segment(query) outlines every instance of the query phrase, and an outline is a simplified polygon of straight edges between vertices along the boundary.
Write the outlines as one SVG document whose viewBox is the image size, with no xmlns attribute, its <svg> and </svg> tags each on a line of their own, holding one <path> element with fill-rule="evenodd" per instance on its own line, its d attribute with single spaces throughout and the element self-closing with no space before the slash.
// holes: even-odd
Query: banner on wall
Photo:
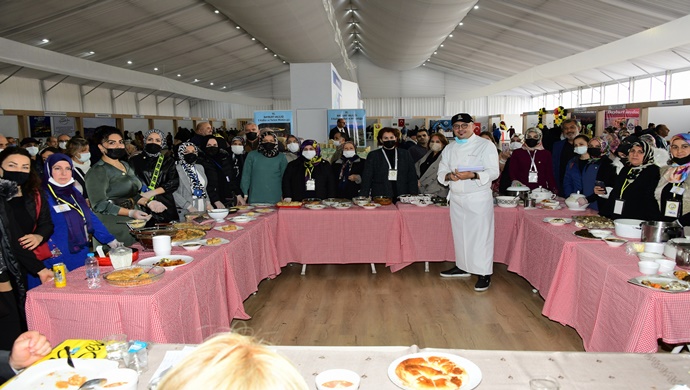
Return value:
<svg viewBox="0 0 690 390">
<path fill-rule="evenodd" d="M 429 119 L 429 127 L 430 133 L 441 132 L 448 138 L 453 136 L 452 129 L 451 119 L 441 119 L 437 120 L 435 119 Z"/>
<path fill-rule="evenodd" d="M 74 117 L 52 117 L 52 132 L 55 137 L 65 134 L 71 137 L 75 135 L 76 129 L 76 122 Z"/>
<path fill-rule="evenodd" d="M 639 125 L 640 108 L 631 108 L 627 109 L 609 110 L 605 111 L 605 127 L 613 127 L 616 129 L 620 129 L 624 127 L 631 133 L 633 133 L 635 126 Z"/>
<path fill-rule="evenodd" d="M 29 116 L 29 122 L 30 136 L 33 138 L 46 138 L 51 136 L 51 116 Z"/>
<path fill-rule="evenodd" d="M 596 121 L 597 111 L 573 110 L 571 113 L 571 119 L 575 119 L 579 122 L 581 126 L 582 132 L 590 137 L 593 135 L 596 128 Z"/>
<path fill-rule="evenodd" d="M 337 126 L 337 121 L 341 118 L 345 119 L 347 132 L 350 139 L 358 146 L 366 146 L 366 141 L 367 137 L 366 130 L 366 110 L 362 109 L 353 109 L 349 110 L 337 109 L 327 111 L 328 122 L 327 126 L 325 139 L 329 139 L 330 131 Z"/>
<path fill-rule="evenodd" d="M 293 115 L 292 110 L 284 110 L 280 111 L 254 111 L 253 121 L 258 126 L 259 130 L 266 128 L 271 128 L 276 133 L 278 137 L 286 137 L 291 134 Z"/>
</svg>

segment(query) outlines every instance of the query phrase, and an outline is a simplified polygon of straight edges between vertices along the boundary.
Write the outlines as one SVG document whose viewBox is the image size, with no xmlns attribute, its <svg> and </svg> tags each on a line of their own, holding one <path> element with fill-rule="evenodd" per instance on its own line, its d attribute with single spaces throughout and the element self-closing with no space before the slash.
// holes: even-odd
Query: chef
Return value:
<svg viewBox="0 0 690 390">
<path fill-rule="evenodd" d="M 466 113 L 459 113 L 452 117 L 452 128 L 455 138 L 442 152 L 438 172 L 438 181 L 450 188 L 449 198 L 451 223 L 456 255 L 456 266 L 440 273 L 442 277 L 455 278 L 469 277 L 471 273 L 477 275 L 478 279 L 474 287 L 475 291 L 484 291 L 489 288 L 493 271 L 494 227 L 493 201 L 491 187 L 491 182 L 499 177 L 498 155 L 492 142 L 474 134 L 474 125 L 472 117 Z"/>
</svg>

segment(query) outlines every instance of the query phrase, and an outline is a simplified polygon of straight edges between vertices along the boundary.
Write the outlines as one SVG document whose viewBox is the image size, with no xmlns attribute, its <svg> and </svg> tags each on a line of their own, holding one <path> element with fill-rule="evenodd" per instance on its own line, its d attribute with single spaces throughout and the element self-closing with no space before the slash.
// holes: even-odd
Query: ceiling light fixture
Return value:
<svg viewBox="0 0 690 390">
<path fill-rule="evenodd" d="M 453 36 L 453 34 L 450 34 L 449 37 L 452 38 Z"/>
<path fill-rule="evenodd" d="M 465 23 L 461 22 L 457 25 L 459 26 L 463 26 L 463 24 Z"/>
<path fill-rule="evenodd" d="M 212 86 L 215 84 L 212 82 L 210 82 L 210 85 Z"/>
<path fill-rule="evenodd" d="M 200 81 L 200 80 L 195 78 L 194 81 L 195 83 Z"/>
<path fill-rule="evenodd" d="M 228 87 L 224 86 L 223 85 L 222 89 L 226 89 Z"/>
<path fill-rule="evenodd" d="M 219 14 L 221 12 L 219 10 L 215 10 L 214 12 L 215 14 Z"/>
<path fill-rule="evenodd" d="M 134 63 L 130 60 L 128 60 L 127 63 L 129 65 L 133 64 Z"/>
<path fill-rule="evenodd" d="M 89 51 L 88 53 L 89 55 L 93 55 L 96 53 L 93 51 Z"/>
<path fill-rule="evenodd" d="M 282 61 L 283 64 L 286 64 L 286 61 Z"/>
<path fill-rule="evenodd" d="M 440 47 L 444 47 L 443 43 L 442 45 L 441 43 Z"/>
<path fill-rule="evenodd" d="M 423 63 L 422 66 L 425 66 L 426 64 L 427 63 Z"/>
<path fill-rule="evenodd" d="M 45 38 L 41 40 L 41 43 L 45 44 L 50 42 L 50 40 L 46 38 Z"/>
<path fill-rule="evenodd" d="M 268 50 L 268 48 L 266 47 L 264 47 L 264 50 Z"/>
<path fill-rule="evenodd" d="M 181 74 L 177 74 L 177 77 L 181 77 L 182 75 Z"/>
<path fill-rule="evenodd" d="M 252 36 L 251 40 L 254 41 L 257 39 L 253 37 Z"/>
<path fill-rule="evenodd" d="M 433 51 L 435 52 L 432 54 L 436 55 L 437 53 L 437 51 Z"/>
<path fill-rule="evenodd" d="M 277 54 L 273 54 L 274 57 L 277 57 Z"/>
<path fill-rule="evenodd" d="M 473 7 L 475 10 L 480 8 L 479 7 L 478 5 L 477 5 L 476 5 Z"/>
<path fill-rule="evenodd" d="M 160 70 L 156 67 L 155 66 L 153 70 L 155 71 L 157 71 Z"/>
<path fill-rule="evenodd" d="M 241 27 L 240 26 L 236 26 L 236 29 L 241 29 Z"/>
</svg>

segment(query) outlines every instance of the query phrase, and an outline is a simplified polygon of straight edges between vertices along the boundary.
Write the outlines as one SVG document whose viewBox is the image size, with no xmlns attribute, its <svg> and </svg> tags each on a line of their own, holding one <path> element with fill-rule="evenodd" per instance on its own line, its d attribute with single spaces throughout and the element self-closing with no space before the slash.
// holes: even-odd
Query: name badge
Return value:
<svg viewBox="0 0 690 390">
<path fill-rule="evenodd" d="M 621 199 L 616 199 L 614 202 L 614 206 L 613 213 L 616 214 L 622 214 L 625 200 Z"/>
<path fill-rule="evenodd" d="M 680 201 L 667 201 L 666 204 L 664 214 L 665 217 L 674 217 L 674 218 L 678 217 L 680 205 Z"/>
<path fill-rule="evenodd" d="M 390 169 L 388 173 L 388 180 L 393 181 L 397 181 L 397 170 Z"/>
<path fill-rule="evenodd" d="M 528 182 L 531 183 L 537 183 L 538 179 L 538 175 L 537 172 L 529 172 L 528 175 Z"/>
<path fill-rule="evenodd" d="M 672 193 L 681 196 L 684 194 L 685 188 L 678 186 L 673 186 L 670 191 Z"/>
<path fill-rule="evenodd" d="M 69 211 L 70 207 L 66 204 L 59 204 L 54 206 L 53 207 L 56 213 L 60 213 Z"/>
<path fill-rule="evenodd" d="M 306 190 L 309 191 L 315 191 L 315 180 L 313 179 L 308 179 L 306 183 Z"/>
</svg>

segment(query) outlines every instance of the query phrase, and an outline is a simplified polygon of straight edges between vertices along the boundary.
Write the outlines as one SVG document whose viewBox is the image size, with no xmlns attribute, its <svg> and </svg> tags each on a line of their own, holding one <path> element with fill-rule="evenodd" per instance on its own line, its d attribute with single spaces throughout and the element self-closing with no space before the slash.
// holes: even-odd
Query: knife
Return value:
<svg viewBox="0 0 690 390">
<path fill-rule="evenodd" d="M 70 367 L 75 368 L 72 358 L 69 346 L 65 346 L 64 349 L 66 351 L 67 355 L 67 362 Z"/>
</svg>

